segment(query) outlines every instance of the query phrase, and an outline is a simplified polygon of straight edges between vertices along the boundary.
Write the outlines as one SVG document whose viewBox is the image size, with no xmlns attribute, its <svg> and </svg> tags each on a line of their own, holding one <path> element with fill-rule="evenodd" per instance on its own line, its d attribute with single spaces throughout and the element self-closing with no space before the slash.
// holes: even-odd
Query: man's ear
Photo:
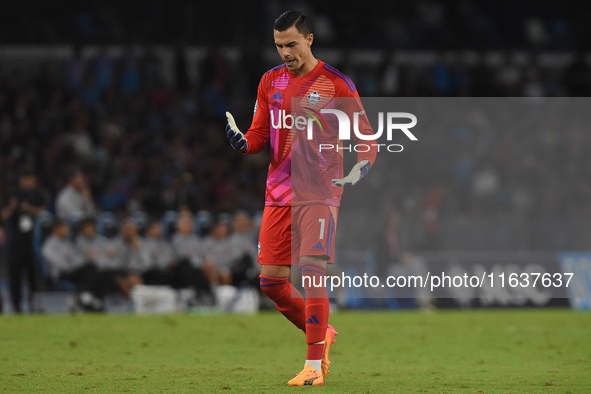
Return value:
<svg viewBox="0 0 591 394">
<path fill-rule="evenodd" d="M 309 47 L 311 47 L 313 42 L 314 36 L 312 33 L 310 33 L 307 38 L 308 43 Z"/>
</svg>

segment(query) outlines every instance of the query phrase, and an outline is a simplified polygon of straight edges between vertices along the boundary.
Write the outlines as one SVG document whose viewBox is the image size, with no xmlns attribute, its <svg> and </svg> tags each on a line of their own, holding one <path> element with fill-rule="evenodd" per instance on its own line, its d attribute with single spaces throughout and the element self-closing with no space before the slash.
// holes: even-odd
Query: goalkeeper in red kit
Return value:
<svg viewBox="0 0 591 394">
<path fill-rule="evenodd" d="M 346 177 L 343 173 L 343 146 L 339 136 L 338 117 L 329 113 L 337 109 L 355 116 L 357 132 L 368 136 L 373 133 L 353 82 L 338 70 L 315 58 L 311 50 L 313 39 L 309 19 L 298 11 L 286 11 L 274 22 L 274 41 L 283 63 L 264 74 L 259 84 L 253 120 L 249 130 L 243 134 L 238 128 L 231 114 L 227 112 L 226 133 L 232 147 L 245 154 L 259 153 L 270 142 L 271 161 L 267 178 L 265 204 L 259 237 L 260 286 L 263 293 L 275 302 L 277 309 L 306 335 L 307 355 L 303 370 L 287 383 L 291 386 L 323 385 L 329 368 L 329 351 L 337 332 L 329 323 L 329 304 L 325 280 L 327 264 L 333 263 L 335 233 L 341 196 L 345 185 L 355 185 L 369 171 L 377 152 L 369 145 L 365 152 L 357 153 L 358 162 Z M 305 299 L 289 280 L 292 266 L 299 266 L 304 279 Z"/>
</svg>

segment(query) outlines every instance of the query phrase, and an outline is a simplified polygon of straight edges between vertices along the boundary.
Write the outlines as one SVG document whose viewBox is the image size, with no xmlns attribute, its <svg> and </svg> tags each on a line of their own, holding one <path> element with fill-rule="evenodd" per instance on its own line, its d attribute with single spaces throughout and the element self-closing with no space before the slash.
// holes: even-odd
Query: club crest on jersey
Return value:
<svg viewBox="0 0 591 394">
<path fill-rule="evenodd" d="M 322 98 L 321 98 L 320 94 L 316 91 L 314 91 L 307 96 L 306 96 L 311 106 L 315 106 L 318 102 L 320 102 Z"/>
</svg>

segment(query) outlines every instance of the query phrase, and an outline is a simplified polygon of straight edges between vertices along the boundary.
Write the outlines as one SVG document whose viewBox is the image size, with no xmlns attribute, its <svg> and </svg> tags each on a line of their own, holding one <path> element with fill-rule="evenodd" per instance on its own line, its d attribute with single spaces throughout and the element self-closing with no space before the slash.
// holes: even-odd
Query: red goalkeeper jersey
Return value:
<svg viewBox="0 0 591 394">
<path fill-rule="evenodd" d="M 252 124 L 245 136 L 248 141 L 248 153 L 259 153 L 270 140 L 271 159 L 266 184 L 265 206 L 282 206 L 320 204 L 338 207 L 344 188 L 333 185 L 332 179 L 343 177 L 343 152 L 355 151 L 356 141 L 364 144 L 357 154 L 358 161 L 365 159 L 373 164 L 377 149 L 368 141 L 356 140 L 355 133 L 351 132 L 352 140 L 340 140 L 337 115 L 320 113 L 320 109 L 339 109 L 348 115 L 353 126 L 353 113 L 359 113 L 358 131 L 364 135 L 374 134 L 363 110 L 356 87 L 348 77 L 320 60 L 318 65 L 306 75 L 297 77 L 282 64 L 264 74 L 259 84 Z"/>
</svg>

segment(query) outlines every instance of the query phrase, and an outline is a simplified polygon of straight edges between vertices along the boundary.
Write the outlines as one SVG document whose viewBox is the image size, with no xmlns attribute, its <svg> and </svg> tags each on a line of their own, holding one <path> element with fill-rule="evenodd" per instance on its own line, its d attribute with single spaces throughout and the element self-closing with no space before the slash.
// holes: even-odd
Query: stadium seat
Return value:
<svg viewBox="0 0 591 394">
<path fill-rule="evenodd" d="M 161 222 L 162 231 L 162 235 L 163 239 L 169 239 L 176 231 L 176 224 L 178 217 L 178 212 L 174 211 L 167 211 L 163 216 Z"/>
<path fill-rule="evenodd" d="M 47 265 L 46 265 L 41 252 L 43 242 L 51 232 L 53 223 L 54 216 L 50 213 L 43 213 L 36 218 L 34 226 L 33 241 L 33 246 L 37 263 L 43 276 L 44 280 L 49 277 L 49 271 Z"/>
<path fill-rule="evenodd" d="M 211 230 L 213 225 L 213 216 L 210 211 L 205 210 L 201 210 L 196 214 L 194 222 L 194 230 L 197 235 L 201 237 L 207 236 Z"/>
<path fill-rule="evenodd" d="M 97 223 L 97 232 L 102 235 L 108 238 L 113 238 L 118 234 L 119 230 L 119 222 L 115 214 L 108 212 L 103 212 L 98 216 Z"/>
<path fill-rule="evenodd" d="M 137 211 L 132 214 L 132 219 L 136 224 L 138 228 L 138 233 L 141 237 L 145 236 L 146 229 L 149 222 L 149 217 L 145 212 L 141 211 Z"/>
<path fill-rule="evenodd" d="M 220 223 L 226 223 L 232 226 L 233 220 L 233 216 L 231 213 L 223 212 L 224 213 L 220 213 L 217 217 L 217 222 Z"/>
<path fill-rule="evenodd" d="M 69 231 L 69 238 L 73 241 L 75 240 L 81 229 L 82 219 L 75 217 L 71 217 L 67 219 L 67 220 Z"/>
</svg>

